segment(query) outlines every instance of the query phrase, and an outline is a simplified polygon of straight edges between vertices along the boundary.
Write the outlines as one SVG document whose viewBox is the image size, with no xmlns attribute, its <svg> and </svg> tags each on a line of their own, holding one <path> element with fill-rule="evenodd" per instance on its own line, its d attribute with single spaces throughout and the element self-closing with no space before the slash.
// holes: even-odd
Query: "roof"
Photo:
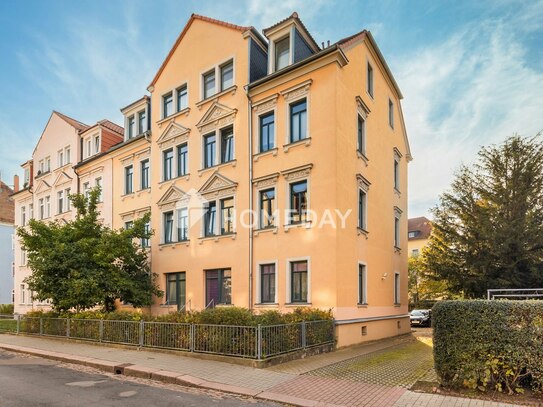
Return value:
<svg viewBox="0 0 543 407">
<path fill-rule="evenodd" d="M 115 151 L 140 139 L 146 138 L 147 132 L 132 138 L 116 144 L 112 146 L 107 150 L 103 152 L 94 155 L 77 163 L 77 164 L 72 167 L 77 170 L 79 168 L 87 164 L 88 163 L 93 161 Z"/>
<path fill-rule="evenodd" d="M 116 133 L 121 136 L 124 137 L 124 128 L 106 119 L 104 119 L 99 121 L 95 124 L 91 126 L 86 128 L 79 132 L 80 134 L 99 126 L 101 126 Z"/>
<path fill-rule="evenodd" d="M 144 100 L 148 101 L 149 100 L 150 100 L 149 96 L 145 95 L 142 97 L 122 108 L 119 110 L 122 112 L 135 105 L 139 103 Z"/>
<path fill-rule="evenodd" d="M 176 49 L 192 24 L 194 20 L 199 20 L 204 21 L 236 30 L 243 32 L 251 29 L 253 27 L 247 26 L 241 26 L 208 17 L 195 14 L 192 14 L 185 26 L 173 45 L 165 59 L 161 65 L 155 76 L 151 82 L 148 88 L 153 87 L 173 55 Z"/>
<path fill-rule="evenodd" d="M 69 117 L 57 111 L 53 111 L 53 113 L 55 113 L 73 127 L 80 131 L 81 131 L 89 127 L 89 126 L 75 119 Z"/>
<path fill-rule="evenodd" d="M 0 222 L 12 224 L 14 223 L 14 201 L 10 198 L 14 191 L 6 184 L 0 180 L 0 200 L 4 201 L 0 203 L 0 209 L 1 207 L 0 216 Z"/>
<path fill-rule="evenodd" d="M 413 238 L 409 237 L 408 240 L 416 240 L 429 239 L 432 229 L 431 221 L 425 217 L 419 217 L 415 218 L 408 219 L 408 232 L 421 232 Z"/>
<path fill-rule="evenodd" d="M 265 36 L 270 31 L 289 20 L 293 19 L 300 24 L 302 28 L 303 28 L 316 49 L 319 50 L 321 49 L 308 30 L 299 17 L 297 12 L 293 12 L 290 16 L 276 23 L 269 27 L 262 30 Z"/>
</svg>

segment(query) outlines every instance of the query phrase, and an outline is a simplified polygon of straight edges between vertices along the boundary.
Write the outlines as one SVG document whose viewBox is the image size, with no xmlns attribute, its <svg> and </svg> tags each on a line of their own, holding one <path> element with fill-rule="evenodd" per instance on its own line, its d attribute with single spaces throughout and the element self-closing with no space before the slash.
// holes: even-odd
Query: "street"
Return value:
<svg viewBox="0 0 543 407">
<path fill-rule="evenodd" d="M 149 380 L 135 379 L 109 374 L 97 373 L 94 369 L 61 363 L 36 357 L 0 351 L 0 407 L 51 406 L 194 406 L 243 406 L 248 405 L 279 406 L 276 404 L 253 400 L 216 392 L 159 383 Z"/>
</svg>

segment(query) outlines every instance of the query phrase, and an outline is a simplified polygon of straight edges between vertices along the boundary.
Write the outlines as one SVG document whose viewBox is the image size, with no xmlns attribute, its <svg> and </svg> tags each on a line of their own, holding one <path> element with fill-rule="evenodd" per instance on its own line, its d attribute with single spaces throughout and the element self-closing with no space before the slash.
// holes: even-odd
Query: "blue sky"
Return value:
<svg viewBox="0 0 543 407">
<path fill-rule="evenodd" d="M 534 135 L 543 128 L 543 0 L 521 1 L 500 0 L 488 1 L 406 1 L 303 0 L 280 1 L 249 0 L 197 1 L 144 1 L 140 0 L 46 1 L 2 0 L 0 4 L 0 87 L 4 92 L 0 102 L 0 169 L 2 179 L 11 185 L 14 173 L 22 173 L 19 165 L 31 157 L 32 150 L 52 110 L 57 110 L 88 124 L 104 118 L 123 124 L 119 109 L 141 96 L 192 12 L 243 25 L 252 25 L 260 30 L 297 11 L 317 42 L 337 40 L 366 28 L 372 31 L 404 94 L 403 109 L 414 159 L 409 168 L 409 217 L 425 215 L 449 184 L 459 164 L 472 162 L 480 146 L 499 142 L 511 134 Z"/>
</svg>

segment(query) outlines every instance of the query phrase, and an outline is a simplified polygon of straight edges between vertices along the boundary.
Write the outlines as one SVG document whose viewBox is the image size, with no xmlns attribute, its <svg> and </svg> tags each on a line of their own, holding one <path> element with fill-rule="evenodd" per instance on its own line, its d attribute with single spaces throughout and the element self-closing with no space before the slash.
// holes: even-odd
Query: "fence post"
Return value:
<svg viewBox="0 0 543 407">
<path fill-rule="evenodd" d="M 16 331 L 17 329 L 16 333 L 19 334 L 20 332 L 20 323 L 21 315 L 17 315 L 17 322 L 16 326 L 17 324 Z"/>
<path fill-rule="evenodd" d="M 103 338 L 103 330 L 104 326 L 103 323 L 103 319 L 100 319 L 99 322 L 99 342 L 102 342 Z"/>
<path fill-rule="evenodd" d="M 67 318 L 66 321 L 66 335 L 68 339 L 70 336 L 70 318 Z"/>
<path fill-rule="evenodd" d="M 39 322 L 40 320 L 39 335 L 42 336 L 43 334 L 43 318 L 40 317 Z"/>
<path fill-rule="evenodd" d="M 262 328 L 261 324 L 258 324 L 257 329 L 257 359 L 260 360 L 262 359 Z"/>
<path fill-rule="evenodd" d="M 193 323 L 191 323 L 190 328 L 190 339 L 189 344 L 190 352 L 194 352 L 195 346 L 195 327 Z"/>
<path fill-rule="evenodd" d="M 304 321 L 303 320 L 301 324 L 302 342 L 302 346 L 305 350 L 306 346 L 306 322 Z"/>
<path fill-rule="evenodd" d="M 139 333 L 139 346 L 142 347 L 143 347 L 144 341 L 144 322 L 143 318 L 140 322 Z"/>
</svg>

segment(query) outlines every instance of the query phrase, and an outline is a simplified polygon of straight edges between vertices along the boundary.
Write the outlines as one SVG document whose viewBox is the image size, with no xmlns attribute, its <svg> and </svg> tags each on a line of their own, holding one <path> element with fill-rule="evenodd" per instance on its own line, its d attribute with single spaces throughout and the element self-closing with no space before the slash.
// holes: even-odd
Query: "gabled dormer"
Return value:
<svg viewBox="0 0 543 407">
<path fill-rule="evenodd" d="M 124 117 L 124 121 L 125 125 L 124 130 L 124 140 L 126 141 L 133 138 L 150 131 L 150 99 L 147 95 L 143 97 L 120 110 Z"/>
<path fill-rule="evenodd" d="M 124 128 L 108 120 L 105 119 L 98 122 L 94 125 L 80 132 L 81 144 L 81 160 L 86 160 L 98 154 L 103 153 L 113 146 L 122 142 L 124 138 Z"/>
<path fill-rule="evenodd" d="M 285 68 L 290 65 L 294 64 L 321 50 L 299 18 L 295 11 L 291 16 L 268 28 L 262 31 L 269 42 L 268 63 L 268 75 Z"/>
<path fill-rule="evenodd" d="M 23 188 L 23 189 L 30 188 L 33 184 L 33 160 L 29 160 L 20 166 L 24 169 Z"/>
</svg>

